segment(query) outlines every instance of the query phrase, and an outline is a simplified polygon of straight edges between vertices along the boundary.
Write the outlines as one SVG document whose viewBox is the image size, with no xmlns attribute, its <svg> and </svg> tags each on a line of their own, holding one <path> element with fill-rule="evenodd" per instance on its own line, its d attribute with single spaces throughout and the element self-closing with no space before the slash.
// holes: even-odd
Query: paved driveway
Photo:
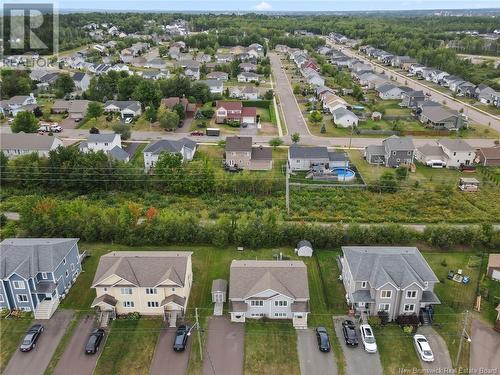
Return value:
<svg viewBox="0 0 500 375">
<path fill-rule="evenodd" d="M 243 373 L 244 347 L 244 323 L 231 323 L 227 317 L 210 317 L 209 319 L 206 346 L 203 360 L 203 375 L 238 375 Z"/>
<path fill-rule="evenodd" d="M 305 330 L 297 330 L 297 347 L 300 365 L 300 370 L 302 375 L 314 374 L 315 375 L 337 375 L 337 370 L 336 363 L 332 352 L 324 353 L 319 351 L 316 336 L 314 329 L 309 329 Z"/>
<path fill-rule="evenodd" d="M 427 339 L 430 345 L 434 355 L 434 362 L 425 362 L 421 361 L 422 367 L 424 369 L 431 370 L 433 369 L 441 371 L 445 369 L 452 369 L 452 364 L 448 349 L 446 344 L 443 338 L 430 326 L 423 326 L 418 329 L 418 333 L 424 335 Z"/>
<path fill-rule="evenodd" d="M 81 375 L 92 374 L 96 365 L 99 355 L 106 342 L 102 342 L 99 349 L 99 352 L 94 355 L 86 355 L 84 349 L 90 333 L 96 326 L 94 317 L 86 316 L 80 320 L 65 350 L 54 371 L 54 375 L 76 374 Z"/>
<path fill-rule="evenodd" d="M 342 327 L 342 321 L 346 319 L 353 319 L 346 317 L 335 317 L 334 320 L 335 331 L 343 351 L 346 363 L 346 371 L 347 375 L 369 374 L 372 375 L 382 375 L 383 371 L 378 353 L 374 354 L 370 354 L 365 351 L 360 343 L 358 347 L 347 347 L 343 338 Z M 357 326 L 358 330 L 358 338 L 360 334 L 358 324 Z"/>
<path fill-rule="evenodd" d="M 164 327 L 159 337 L 150 369 L 150 375 L 186 375 L 191 347 L 193 339 L 193 335 L 189 336 L 187 346 L 184 352 L 174 352 L 173 345 L 176 329 Z"/>
<path fill-rule="evenodd" d="M 483 372 L 486 373 L 494 373 L 498 374 L 500 371 L 500 334 L 477 319 L 473 319 L 472 324 L 472 337 L 470 357 L 470 367 L 479 371 L 481 369 L 496 369 L 496 372 Z"/>
<path fill-rule="evenodd" d="M 31 352 L 25 353 L 18 351 L 14 354 L 5 370 L 4 375 L 43 375 L 53 355 L 56 348 L 72 318 L 73 312 L 61 310 L 56 312 L 50 320 L 37 320 L 32 323 L 42 324 L 45 328 L 38 341 L 35 348 Z"/>
</svg>

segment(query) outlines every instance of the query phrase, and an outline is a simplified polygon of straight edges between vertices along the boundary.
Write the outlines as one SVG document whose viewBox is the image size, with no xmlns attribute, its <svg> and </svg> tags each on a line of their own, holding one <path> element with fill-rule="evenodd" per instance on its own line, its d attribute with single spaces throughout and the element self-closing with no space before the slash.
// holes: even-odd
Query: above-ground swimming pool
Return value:
<svg viewBox="0 0 500 375">
<path fill-rule="evenodd" d="M 332 169 L 332 173 L 333 172 L 338 176 L 338 180 L 341 181 L 350 181 L 354 179 L 355 179 L 355 172 L 352 170 L 348 168 L 342 167 L 337 167 Z"/>
</svg>

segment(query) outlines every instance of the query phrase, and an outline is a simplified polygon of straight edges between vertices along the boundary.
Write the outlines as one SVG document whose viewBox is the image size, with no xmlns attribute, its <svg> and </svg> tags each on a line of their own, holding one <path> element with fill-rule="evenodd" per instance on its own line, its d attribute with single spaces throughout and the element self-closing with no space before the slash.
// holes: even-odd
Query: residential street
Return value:
<svg viewBox="0 0 500 375">
<path fill-rule="evenodd" d="M 176 329 L 163 327 L 164 328 L 160 333 L 151 365 L 150 370 L 150 375 L 182 375 L 186 374 L 188 365 L 189 357 L 191 351 L 193 336 L 189 337 L 186 349 L 182 352 L 175 352 L 173 349 L 173 345 L 176 333 Z"/>
<path fill-rule="evenodd" d="M 439 371 L 443 371 L 443 369 L 448 369 L 449 372 L 452 368 L 452 363 L 448 349 L 446 344 L 443 338 L 430 326 L 423 326 L 418 329 L 418 333 L 424 335 L 427 339 L 432 350 L 434 355 L 434 362 L 425 362 L 421 361 L 422 368 L 430 371 L 426 373 L 430 373 L 431 370 Z"/>
<path fill-rule="evenodd" d="M 499 373 L 500 365 L 500 334 L 494 331 L 493 328 L 486 325 L 477 319 L 472 319 L 472 332 L 471 334 L 472 338 L 470 356 L 470 367 L 477 370 L 484 369 L 496 369 L 496 372 L 488 372 L 497 374 Z"/>
<path fill-rule="evenodd" d="M 245 327 L 243 323 L 231 323 L 228 317 L 210 317 L 209 319 L 203 363 L 203 375 L 234 375 L 243 374 L 244 349 Z"/>
<path fill-rule="evenodd" d="M 314 329 L 308 329 L 306 330 L 297 330 L 297 349 L 299 358 L 301 374 L 306 375 L 306 374 L 323 375 L 337 375 L 337 368 L 333 352 L 325 353 L 319 351 L 316 336 Z"/>
<path fill-rule="evenodd" d="M 370 60 L 365 56 L 342 45 L 342 52 L 348 56 L 357 58 L 368 64 L 371 64 L 376 72 L 380 73 L 384 71 L 389 75 L 392 75 L 398 83 L 403 85 L 406 81 L 408 83 L 405 85 L 415 90 L 420 90 L 430 94 L 430 99 L 440 103 L 445 101 L 447 106 L 452 109 L 458 111 L 463 108 L 465 114 L 472 120 L 480 124 L 487 125 L 490 123 L 495 130 L 500 131 L 500 119 L 499 117 L 480 110 L 467 103 L 459 101 L 447 93 L 443 93 L 429 87 L 417 80 L 400 73 L 388 69 L 388 67 L 381 65 Z M 338 48 L 339 46 L 327 41 L 327 44 Z"/>
<path fill-rule="evenodd" d="M 91 355 L 85 354 L 85 346 L 91 332 L 96 326 L 94 317 L 86 316 L 81 319 L 65 349 L 65 350 L 54 371 L 54 375 L 78 374 L 79 375 L 89 375 L 93 373 L 95 366 L 105 344 L 106 336 L 100 346 L 98 353 Z"/>
<path fill-rule="evenodd" d="M 5 370 L 4 375 L 43 375 L 61 339 L 73 316 L 73 312 L 68 310 L 59 310 L 48 320 L 33 321 L 33 324 L 42 324 L 44 327 L 44 332 L 42 332 L 36 344 L 36 347 L 30 352 L 24 353 L 16 350 Z"/>
<path fill-rule="evenodd" d="M 370 375 L 382 375 L 383 372 L 378 352 L 374 354 L 367 353 L 364 349 L 360 340 L 358 347 L 348 347 L 346 346 L 342 330 L 342 321 L 345 319 L 353 319 L 346 316 L 347 317 L 333 317 L 336 334 L 343 351 L 346 363 L 346 371 L 347 375 L 353 375 L 366 374 L 368 368 Z M 360 334 L 358 324 L 357 326 L 358 334 L 358 338 Z"/>
</svg>

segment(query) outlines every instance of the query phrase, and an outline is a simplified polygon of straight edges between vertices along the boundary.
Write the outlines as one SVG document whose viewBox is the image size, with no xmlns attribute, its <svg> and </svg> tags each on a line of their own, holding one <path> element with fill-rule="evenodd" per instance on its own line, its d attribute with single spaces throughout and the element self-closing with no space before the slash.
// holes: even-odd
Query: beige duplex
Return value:
<svg viewBox="0 0 500 375">
<path fill-rule="evenodd" d="M 92 286 L 96 291 L 96 296 L 91 307 L 96 308 L 98 314 L 107 313 L 111 318 L 136 311 L 142 315 L 159 315 L 168 320 L 171 326 L 175 326 L 176 318 L 183 315 L 187 306 L 193 279 L 192 271 L 191 252 L 159 251 L 115 251 L 102 256 L 98 265 Z"/>
</svg>

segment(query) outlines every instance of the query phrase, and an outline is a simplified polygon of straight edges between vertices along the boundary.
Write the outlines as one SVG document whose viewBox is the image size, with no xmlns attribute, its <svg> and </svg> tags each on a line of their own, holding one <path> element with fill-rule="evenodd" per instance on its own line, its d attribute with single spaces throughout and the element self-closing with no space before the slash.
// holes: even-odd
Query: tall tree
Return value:
<svg viewBox="0 0 500 375">
<path fill-rule="evenodd" d="M 38 130 L 38 120 L 32 112 L 26 111 L 22 111 L 17 114 L 11 126 L 12 133 L 17 133 L 21 132 L 28 133 L 36 133 Z"/>
</svg>

